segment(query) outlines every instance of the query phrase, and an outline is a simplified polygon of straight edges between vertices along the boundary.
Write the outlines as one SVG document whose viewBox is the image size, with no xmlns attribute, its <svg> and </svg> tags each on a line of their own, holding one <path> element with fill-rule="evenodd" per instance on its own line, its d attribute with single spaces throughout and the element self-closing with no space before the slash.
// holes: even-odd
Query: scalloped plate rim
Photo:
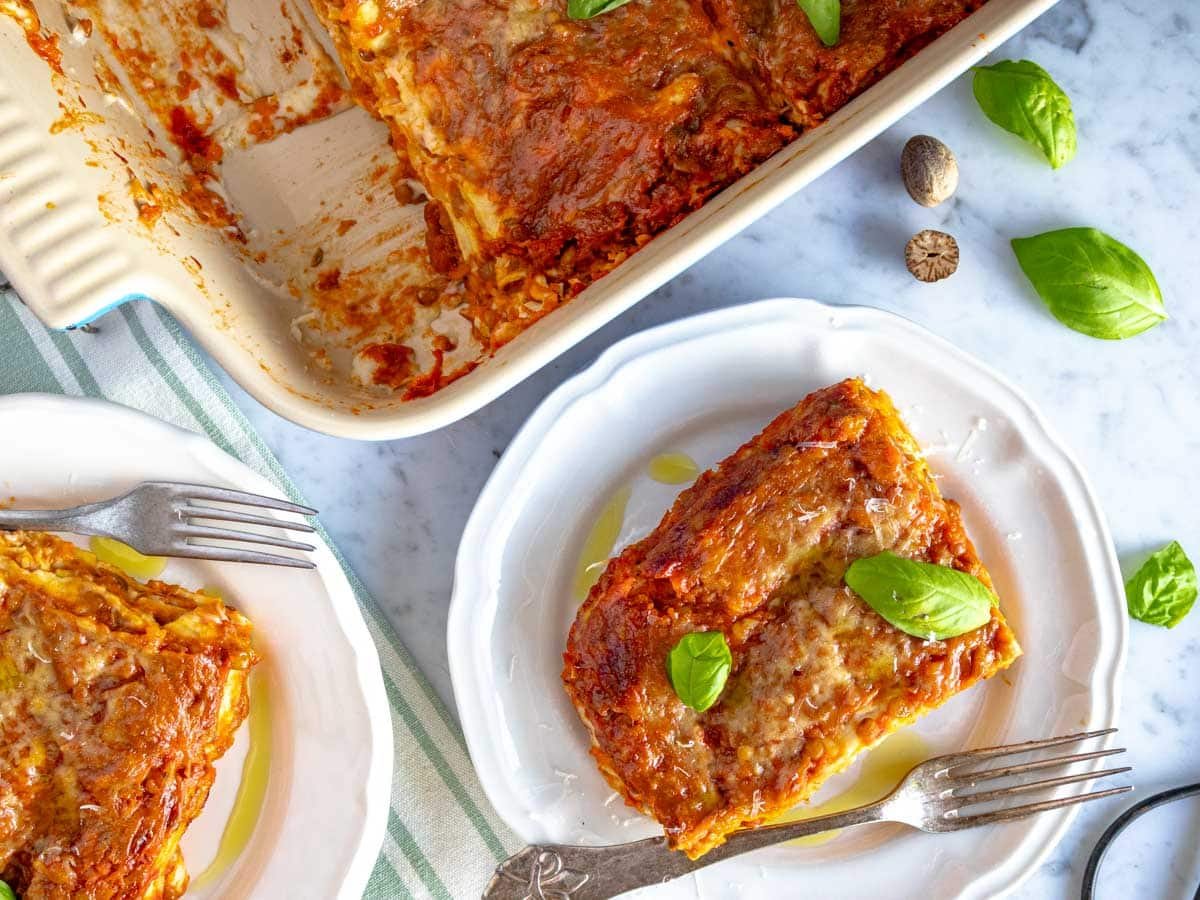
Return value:
<svg viewBox="0 0 1200 900">
<path fill-rule="evenodd" d="M 460 650 L 469 645 L 477 610 L 474 599 L 486 594 L 487 560 L 501 549 L 487 539 L 492 533 L 504 530 L 506 489 L 517 483 L 540 437 L 575 403 L 601 390 L 629 363 L 669 347 L 720 332 L 727 335 L 777 320 L 812 328 L 814 318 L 838 318 L 840 328 L 850 324 L 866 326 L 865 330 L 898 331 L 929 346 L 959 369 L 1001 390 L 1025 420 L 1013 424 L 1042 457 L 1057 462 L 1056 472 L 1071 498 L 1081 500 L 1103 551 L 1103 564 L 1093 570 L 1107 579 L 1111 599 L 1120 598 L 1123 584 L 1111 536 L 1095 494 L 1075 457 L 1024 393 L 1000 373 L 903 316 L 869 306 L 826 304 L 816 300 L 780 297 L 719 309 L 654 327 L 625 338 L 602 352 L 592 364 L 566 381 L 544 399 L 518 431 L 481 492 L 465 528 L 457 556 L 447 632 L 451 678 L 468 748 L 488 798 L 506 823 L 520 835 L 523 822 L 514 816 L 510 796 L 496 773 L 495 755 L 490 752 L 490 737 L 467 698 L 477 696 L 486 686 L 483 675 Z M 1088 687 L 1100 711 L 1089 726 L 1107 728 L 1116 724 L 1120 701 L 1120 676 L 1124 666 L 1129 625 L 1118 603 L 1098 604 L 1097 611 L 1101 625 L 1097 653 L 1098 662 Z M 1059 842 L 1078 812 L 1077 805 L 1061 814 L 1046 842 L 1022 859 L 1009 858 L 973 878 L 964 897 L 998 897 L 1012 891 L 1034 872 Z"/>
</svg>

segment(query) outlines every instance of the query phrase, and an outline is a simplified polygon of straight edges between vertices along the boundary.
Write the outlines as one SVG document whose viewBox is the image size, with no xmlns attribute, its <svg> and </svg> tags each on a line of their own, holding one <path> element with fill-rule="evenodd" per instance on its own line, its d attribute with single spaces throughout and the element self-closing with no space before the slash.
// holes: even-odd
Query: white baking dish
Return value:
<svg viewBox="0 0 1200 900">
<path fill-rule="evenodd" d="M 363 439 L 397 438 L 434 430 L 472 413 L 622 312 L 863 145 L 1054 4 L 1055 0 L 994 0 L 838 112 L 829 122 L 803 136 L 650 244 L 561 309 L 539 321 L 478 368 L 431 396 L 406 402 L 365 390 L 350 380 L 319 368 L 294 336 L 298 307 L 271 282 L 271 265 L 285 269 L 296 260 L 271 260 L 257 268 L 209 229 L 180 221 L 151 229 L 97 198 L 127 189 L 128 173 L 113 153 L 96 153 L 98 143 L 124 140 L 123 146 L 146 145 L 144 126 L 91 82 L 93 43 L 73 40 L 57 0 L 34 0 L 46 28 L 63 33 L 64 66 L 70 89 L 101 114 L 85 128 L 50 129 L 62 114 L 47 64 L 30 50 L 15 23 L 0 15 L 0 268 L 32 310 L 49 326 L 63 328 L 89 321 L 118 303 L 148 297 L 169 310 L 236 380 L 265 405 L 299 424 L 332 434 Z M 224 181 L 234 204 L 246 218 L 271 224 L 279 233 L 306 220 L 305 201 L 339 192 L 338 174 L 384 146 L 384 133 L 359 110 L 349 110 L 246 153 Z M 230 0 L 231 14 L 251 15 L 279 8 L 275 0 Z M 151 160 L 164 180 L 171 158 Z M 320 165 L 329 158 L 349 163 L 332 167 Z"/>
</svg>

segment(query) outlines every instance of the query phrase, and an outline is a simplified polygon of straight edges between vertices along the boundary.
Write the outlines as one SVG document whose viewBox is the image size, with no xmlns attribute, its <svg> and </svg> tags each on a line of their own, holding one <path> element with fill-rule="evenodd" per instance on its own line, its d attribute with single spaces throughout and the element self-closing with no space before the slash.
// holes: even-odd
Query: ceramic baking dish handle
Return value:
<svg viewBox="0 0 1200 900">
<path fill-rule="evenodd" d="M 0 54 L 6 57 L 0 67 L 0 271 L 30 309 L 46 324 L 59 328 L 81 324 L 137 292 L 130 283 L 133 261 L 113 236 L 111 224 L 102 217 L 89 179 L 96 170 L 82 165 L 91 151 L 81 133 L 57 133 L 44 119 L 58 113 L 57 103 L 48 103 L 49 111 L 33 106 L 25 93 L 35 95 L 46 88 L 26 78 L 23 84 L 9 69 L 21 60 L 6 52 L 8 42 L 20 39 L 0 33 Z"/>
</svg>

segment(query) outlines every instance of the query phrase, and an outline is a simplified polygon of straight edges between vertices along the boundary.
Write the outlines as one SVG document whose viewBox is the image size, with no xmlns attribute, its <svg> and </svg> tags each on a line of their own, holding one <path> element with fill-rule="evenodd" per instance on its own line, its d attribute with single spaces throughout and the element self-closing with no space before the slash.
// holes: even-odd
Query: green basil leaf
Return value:
<svg viewBox="0 0 1200 900">
<path fill-rule="evenodd" d="M 1011 244 L 1022 269 L 1054 316 L 1070 328 L 1096 338 L 1115 340 L 1134 336 L 1158 324 L 1167 318 L 1163 297 L 1153 274 L 1143 259 L 1126 245 L 1093 228 L 1078 227 L 1064 229 L 1012 240 Z"/>
<path fill-rule="evenodd" d="M 622 6 L 631 0 L 568 0 L 567 10 L 569 18 L 576 20 L 589 19 L 601 14 L 609 12 Z"/>
<path fill-rule="evenodd" d="M 874 556 L 855 560 L 844 575 L 845 583 L 893 626 L 911 635 L 932 640 L 947 639 L 979 628 L 990 620 L 995 597 L 982 582 L 970 574 L 948 567 L 911 560 L 886 552 Z"/>
<path fill-rule="evenodd" d="M 1175 540 L 1155 553 L 1142 565 L 1125 586 L 1127 603 L 1130 615 L 1143 622 L 1173 628 L 1188 614 L 1197 599 L 1198 583 L 1196 570 L 1179 543 Z"/>
<path fill-rule="evenodd" d="M 1003 61 L 991 66 L 976 68 L 973 82 L 974 95 L 986 116 L 994 123 L 1038 148 L 1055 169 L 1069 161 L 1076 153 L 1076 130 L 1070 99 L 1043 68 L 1028 60 Z"/>
<path fill-rule="evenodd" d="M 838 42 L 840 34 L 841 0 L 797 0 L 798 6 L 806 15 L 824 46 L 832 47 Z"/>
<path fill-rule="evenodd" d="M 16 894 L 10 886 L 4 881 L 0 880 L 0 900 L 17 900 Z"/>
<path fill-rule="evenodd" d="M 682 637 L 670 652 L 667 661 L 668 675 L 673 688 L 681 701 L 686 705 L 700 712 L 707 710 L 716 702 L 724 687 L 732 666 L 732 656 L 723 632 L 692 632 Z"/>
</svg>

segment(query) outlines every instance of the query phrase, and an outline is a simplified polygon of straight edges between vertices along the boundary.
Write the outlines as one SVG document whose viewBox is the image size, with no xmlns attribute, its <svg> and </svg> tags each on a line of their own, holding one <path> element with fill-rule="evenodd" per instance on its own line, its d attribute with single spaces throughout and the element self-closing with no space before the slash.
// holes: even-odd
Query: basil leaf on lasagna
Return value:
<svg viewBox="0 0 1200 900">
<path fill-rule="evenodd" d="M 14 892 L 8 884 L 1 880 L 0 881 L 0 900 L 17 900 L 16 894 Z"/>
<path fill-rule="evenodd" d="M 1011 243 L 1021 268 L 1051 312 L 1058 320 L 1072 329 L 1096 338 L 1114 340 L 1131 337 L 1149 329 L 1167 318 L 1162 295 L 1153 273 L 1143 259 L 1129 247 L 1094 228 L 1076 227 L 1015 239 Z"/>
<path fill-rule="evenodd" d="M 732 667 L 732 656 L 723 632 L 695 632 L 683 636 L 670 651 L 667 662 L 668 674 L 674 691 L 683 703 L 699 712 L 705 711 L 717 701 L 724 687 Z"/>
<path fill-rule="evenodd" d="M 568 0 L 567 10 L 569 18 L 576 20 L 585 20 L 613 10 L 631 1 L 629 0 Z"/>
<path fill-rule="evenodd" d="M 882 617 L 899 630 L 914 636 L 931 640 L 944 640 L 979 628 L 990 620 L 995 597 L 984 584 L 972 575 L 952 568 L 903 558 L 888 551 L 875 556 L 858 559 L 849 566 L 844 577 L 845 583 Z"/>
<path fill-rule="evenodd" d="M 841 0 L 797 0 L 798 6 L 806 15 L 823 44 L 830 47 L 834 46 L 838 41 L 840 33 Z"/>
<path fill-rule="evenodd" d="M 1170 628 L 1180 623 L 1192 608 L 1198 595 L 1198 583 L 1196 570 L 1179 543 L 1174 541 L 1152 555 L 1138 570 L 1126 584 L 1126 598 L 1130 615 L 1141 621 Z"/>
<path fill-rule="evenodd" d="M 976 69 L 973 81 L 973 92 L 983 112 L 994 123 L 1039 149 L 1056 170 L 1075 156 L 1077 144 L 1075 123 L 1069 97 L 1043 68 L 1030 60 L 1007 61 Z"/>
</svg>

